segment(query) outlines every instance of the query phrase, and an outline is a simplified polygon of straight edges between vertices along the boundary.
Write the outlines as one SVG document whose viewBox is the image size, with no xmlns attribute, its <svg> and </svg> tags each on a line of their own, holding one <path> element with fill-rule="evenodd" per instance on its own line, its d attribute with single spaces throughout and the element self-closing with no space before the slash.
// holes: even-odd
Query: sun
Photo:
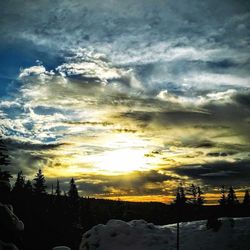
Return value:
<svg viewBox="0 0 250 250">
<path fill-rule="evenodd" d="M 130 172 L 137 170 L 146 170 L 152 167 L 150 160 L 145 156 L 149 149 L 149 142 L 144 140 L 135 134 L 130 134 L 118 133 L 116 134 L 112 134 L 103 139 L 101 145 L 106 148 L 104 152 L 91 156 L 89 159 L 92 163 L 95 169 L 104 173 L 111 174 Z"/>
<path fill-rule="evenodd" d="M 127 172 L 131 172 L 131 171 L 147 169 L 149 166 L 149 164 L 147 160 L 144 156 L 146 151 L 142 149 L 138 149 L 126 148 L 124 149 L 120 149 L 107 152 L 104 153 L 98 157 L 97 156 L 97 160 L 96 167 L 97 167 L 101 170 L 108 172 L 116 173 Z"/>
<path fill-rule="evenodd" d="M 56 167 L 52 168 L 47 168 L 46 173 L 50 176 L 79 176 L 86 173 L 90 174 L 117 175 L 137 171 L 146 171 L 155 168 L 159 162 L 158 157 L 147 157 L 148 153 L 153 150 L 153 145 L 151 145 L 149 140 L 145 140 L 136 134 L 114 133 L 116 134 L 109 134 L 103 138 L 96 138 L 93 145 L 88 141 L 88 146 L 99 149 L 95 152 L 87 153 L 82 152 L 82 145 L 86 146 L 80 141 L 75 140 L 75 146 L 70 145 L 70 147 L 60 151 L 59 160 Z"/>
</svg>

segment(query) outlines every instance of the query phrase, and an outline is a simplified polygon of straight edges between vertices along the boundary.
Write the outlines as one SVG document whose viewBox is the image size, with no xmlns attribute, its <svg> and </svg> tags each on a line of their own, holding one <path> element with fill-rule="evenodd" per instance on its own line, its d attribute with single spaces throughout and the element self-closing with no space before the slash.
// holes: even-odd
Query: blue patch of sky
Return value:
<svg viewBox="0 0 250 250">
<path fill-rule="evenodd" d="M 0 44 L 0 97 L 4 97 L 8 95 L 12 91 L 17 91 L 21 83 L 17 79 L 21 68 L 25 68 L 33 66 L 37 64 L 37 60 L 43 63 L 43 64 L 47 70 L 53 69 L 57 66 L 64 62 L 64 58 L 59 54 L 52 54 L 48 53 L 45 48 L 35 46 L 30 44 L 29 47 L 27 44 L 13 43 L 6 45 Z"/>
<path fill-rule="evenodd" d="M 13 107 L 4 107 L 0 109 L 9 117 L 7 118 L 14 119 L 19 116 L 23 114 L 24 114 L 25 111 L 23 107 L 21 106 L 15 107 L 11 106 Z"/>
</svg>

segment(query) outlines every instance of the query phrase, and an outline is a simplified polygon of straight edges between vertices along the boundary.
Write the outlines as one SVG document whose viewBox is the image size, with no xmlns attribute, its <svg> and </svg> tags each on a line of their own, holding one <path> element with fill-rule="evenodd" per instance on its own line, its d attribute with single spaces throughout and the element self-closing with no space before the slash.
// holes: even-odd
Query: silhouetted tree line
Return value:
<svg viewBox="0 0 250 250">
<path fill-rule="evenodd" d="M 47 194 L 47 188 L 45 176 L 43 174 L 41 169 L 39 169 L 35 176 L 33 180 L 33 185 L 30 180 L 24 180 L 26 179 L 22 171 L 18 172 L 17 177 L 12 190 L 12 193 L 17 194 L 29 194 L 33 193 L 35 195 L 43 195 Z M 73 202 L 77 201 L 79 198 L 78 190 L 76 185 L 75 182 L 74 178 L 72 178 L 69 183 L 69 191 L 66 193 L 64 193 L 64 196 L 66 196 Z M 53 184 L 52 186 L 52 190 L 51 195 L 55 195 L 57 197 L 62 195 L 62 191 L 60 187 L 60 183 L 58 179 L 57 178 L 55 194 L 53 190 Z M 7 171 L 3 171 L 6 173 L 4 174 L 8 173 L 10 177 L 8 178 L 12 178 L 12 177 Z M 0 169 L 0 173 L 1 175 L 1 171 Z"/>
<path fill-rule="evenodd" d="M 105 223 L 111 219 L 121 219 L 127 221 L 135 219 L 142 219 L 160 225 L 184 221 L 207 219 L 211 216 L 212 225 L 216 222 L 215 218 L 226 216 L 250 216 L 250 201 L 248 189 L 246 190 L 243 202 L 239 203 L 233 188 L 231 186 L 227 192 L 224 185 L 221 190 L 221 197 L 218 206 L 205 206 L 205 202 L 204 194 L 199 186 L 192 185 L 186 189 L 180 185 L 177 189 L 176 196 L 172 205 L 168 205 L 157 202 L 143 203 L 145 202 L 127 202 L 119 200 L 115 201 L 90 198 L 81 198 L 78 193 L 77 186 L 73 178 L 69 181 L 67 193 L 62 190 L 60 180 L 58 180 L 52 186 L 51 194 L 47 192 L 48 189 L 45 176 L 39 169 L 33 180 L 27 180 L 22 171 L 18 172 L 17 176 L 10 194 L 9 203 L 13 205 L 15 214 L 24 222 L 24 230 L 17 245 L 19 249 L 38 250 L 50 249 L 54 246 L 59 245 L 68 245 L 72 250 L 78 249 L 82 234 L 96 224 Z M 0 167 L 6 168 L 10 163 L 7 149 L 0 139 Z M 0 170 L 0 179 L 9 182 L 12 177 L 9 171 Z"/>
<path fill-rule="evenodd" d="M 110 219 L 121 219 L 127 221 L 134 219 L 144 219 L 149 222 L 157 224 L 167 224 L 179 221 L 188 221 L 202 219 L 210 219 L 214 223 L 214 218 L 226 216 L 250 216 L 250 210 L 249 193 L 247 190 L 242 203 L 239 203 L 233 188 L 229 188 L 228 193 L 223 186 L 221 192 L 221 198 L 218 206 L 204 206 L 205 201 L 204 194 L 200 187 L 193 184 L 185 189 L 182 185 L 177 188 L 176 195 L 172 205 L 166 205 L 162 203 L 125 202 L 120 200 L 114 201 L 89 198 L 82 198 L 79 196 L 77 186 L 73 177 L 69 182 L 67 192 L 63 192 L 59 179 L 52 187 L 51 193 L 46 192 L 48 189 L 45 176 L 39 169 L 32 181 L 26 179 L 22 171 L 18 172 L 17 176 L 12 189 L 10 203 L 13 204 L 15 212 L 24 223 L 25 229 L 22 236 L 23 244 L 19 249 L 34 249 L 34 244 L 36 244 L 35 249 L 50 249 L 54 246 L 59 245 L 67 245 L 74 249 L 78 249 L 82 234 L 93 226 L 100 223 L 105 223 Z M 8 171 L 0 171 L 0 178 L 9 181 L 12 177 Z"/>
<path fill-rule="evenodd" d="M 191 205 L 200 206 L 204 205 L 205 202 L 204 193 L 199 186 L 195 186 L 194 184 L 190 184 L 192 185 L 186 189 L 181 185 L 177 188 L 176 195 L 176 196 L 173 202 L 174 205 L 179 206 Z M 222 206 L 232 206 L 239 205 L 240 203 L 235 192 L 234 187 L 230 186 L 227 193 L 224 184 L 221 188 L 221 197 L 218 201 L 218 203 Z M 246 206 L 250 206 L 250 201 L 249 190 L 245 190 L 244 198 L 243 199 L 241 204 Z"/>
<path fill-rule="evenodd" d="M 77 187 L 73 178 L 69 181 L 69 191 L 63 194 L 61 189 L 59 179 L 56 183 L 55 193 L 52 188 L 52 194 L 48 194 L 46 190 L 46 179 L 40 169 L 35 176 L 34 181 L 26 180 L 21 170 L 18 174 L 12 189 L 9 203 L 13 204 L 15 212 L 25 225 L 25 229 L 22 236 L 23 242 L 16 245 L 21 249 L 50 249 L 56 245 L 67 245 L 74 249 L 78 249 L 82 233 L 99 223 L 105 223 L 112 218 L 139 218 L 138 215 L 133 214 L 133 210 L 120 201 L 110 201 L 80 198 L 78 192 Z M 0 176 L 9 181 L 11 177 L 8 171 L 0 171 Z"/>
<path fill-rule="evenodd" d="M 82 234 L 93 226 L 100 223 L 105 223 L 111 219 L 118 219 L 129 220 L 143 218 L 146 220 L 154 222 L 159 225 L 165 216 L 165 205 L 160 203 L 154 203 L 145 205 L 144 203 L 129 203 L 121 201 L 115 201 L 90 198 L 82 198 L 79 196 L 77 186 L 73 177 L 69 182 L 69 187 L 67 192 L 63 192 L 59 180 L 56 181 L 55 188 L 53 187 L 50 194 L 48 190 L 46 179 L 41 170 L 38 170 L 33 180 L 27 180 L 22 171 L 18 172 L 17 176 L 14 182 L 10 195 L 9 203 L 13 205 L 15 214 L 24 222 L 25 229 L 18 242 L 13 242 L 21 249 L 35 249 L 39 250 L 50 249 L 54 246 L 59 245 L 65 245 L 78 250 Z M 0 171 L 0 176 L 9 182 L 12 177 L 8 171 Z M 157 214 L 163 214 L 162 217 L 154 216 Z"/>
<path fill-rule="evenodd" d="M 183 206 L 188 204 L 197 206 L 201 206 L 205 203 L 204 202 L 203 192 L 199 186 L 196 186 L 193 184 L 185 190 L 183 186 L 181 185 L 177 188 L 176 197 L 173 204 L 177 205 L 178 206 Z M 188 196 L 190 197 L 187 197 Z"/>
</svg>

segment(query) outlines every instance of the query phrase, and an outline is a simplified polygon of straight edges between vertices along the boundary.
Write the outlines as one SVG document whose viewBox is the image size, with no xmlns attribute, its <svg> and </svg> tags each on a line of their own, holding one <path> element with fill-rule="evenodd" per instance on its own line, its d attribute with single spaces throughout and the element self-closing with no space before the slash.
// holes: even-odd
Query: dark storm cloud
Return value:
<svg viewBox="0 0 250 250">
<path fill-rule="evenodd" d="M 42 168 L 50 162 L 54 158 L 53 154 L 51 154 L 50 150 L 54 150 L 66 144 L 61 143 L 45 144 L 34 143 L 25 141 L 21 141 L 17 139 L 12 139 L 8 138 L 8 139 L 1 138 L 1 142 L 5 145 L 10 161 L 9 165 L 4 167 L 13 174 L 15 174 L 21 170 L 22 170 L 24 174 L 28 174 L 28 175 L 33 173 L 40 168 Z"/>
<path fill-rule="evenodd" d="M 199 98 L 196 103 L 194 102 L 188 102 L 180 97 L 176 97 L 172 98 L 172 96 L 168 94 L 169 98 L 166 101 L 153 103 L 152 106 L 158 107 L 158 110 L 154 111 L 134 111 L 123 113 L 122 112 L 121 117 L 127 118 L 147 124 L 152 123 L 157 123 L 160 125 L 190 125 L 197 129 L 212 129 L 227 130 L 233 127 L 239 126 L 239 130 L 244 124 L 244 121 L 250 116 L 250 109 L 248 109 L 250 97 L 250 94 L 247 90 L 244 94 L 243 91 L 239 91 L 223 96 L 219 96 L 222 92 L 216 92 L 207 97 L 204 101 L 199 103 Z M 242 110 L 242 104 L 246 108 Z M 236 116 L 238 120 L 234 120 Z M 238 122 L 243 122 L 242 125 Z M 140 102 L 139 98 L 137 102 Z"/>
<path fill-rule="evenodd" d="M 234 96 L 234 100 L 238 103 L 250 109 L 250 92 L 246 93 L 239 93 Z"/>
<path fill-rule="evenodd" d="M 12 150 L 9 151 L 11 162 L 11 163 L 8 167 L 8 171 L 9 171 L 14 174 L 18 173 L 20 171 L 24 171 L 22 172 L 26 175 L 31 175 L 35 173 L 38 169 L 43 169 L 44 165 L 45 167 L 53 157 L 52 155 L 46 155 L 46 154 L 33 151 L 21 150 L 10 151 Z"/>
<path fill-rule="evenodd" d="M 67 121 L 64 123 L 72 125 L 84 125 L 89 126 L 87 125 L 96 126 L 102 126 L 107 127 L 105 126 L 110 126 L 114 125 L 114 123 L 105 121 L 106 122 L 100 122 L 96 121 L 98 122 L 84 121 Z"/>
<path fill-rule="evenodd" d="M 224 157 L 236 154 L 238 152 L 234 152 L 230 151 L 228 152 L 213 152 L 207 153 L 207 156 L 216 157 Z"/>
<path fill-rule="evenodd" d="M 14 150 L 12 151 L 19 150 L 25 150 L 30 151 L 30 150 L 34 151 L 38 151 L 54 149 L 58 148 L 61 146 L 68 144 L 69 143 L 49 143 L 51 144 L 36 143 L 24 141 L 12 139 L 8 138 L 3 140 L 5 144 L 8 148 L 10 150 Z"/>
<path fill-rule="evenodd" d="M 200 124 L 204 123 L 215 122 L 216 118 L 215 116 L 210 113 L 206 112 L 201 112 L 193 111 L 195 112 L 189 111 L 182 110 L 178 111 L 172 111 L 160 112 L 158 111 L 154 112 L 140 111 L 129 112 L 122 114 L 121 113 L 121 117 L 124 117 L 132 119 L 141 122 L 147 123 L 154 122 L 159 124 L 160 125 L 168 125 L 195 124 Z"/>
<path fill-rule="evenodd" d="M 110 194 L 111 190 L 115 191 L 116 190 L 118 194 L 125 195 L 126 193 L 130 195 L 160 194 L 164 194 L 164 187 L 163 183 L 166 181 L 177 180 L 176 178 L 168 174 L 159 173 L 159 172 L 155 170 L 145 171 L 146 172 L 138 171 L 122 175 L 114 176 L 90 175 L 86 175 L 78 178 L 77 181 L 78 186 L 83 192 L 83 193 L 99 195 Z"/>
<path fill-rule="evenodd" d="M 208 140 L 202 140 L 195 138 L 194 139 L 190 138 L 187 142 L 187 140 L 182 142 L 182 146 L 186 147 L 203 148 L 212 148 L 216 146 L 216 143 L 212 141 Z"/>
<path fill-rule="evenodd" d="M 176 167 L 171 170 L 182 176 L 186 176 L 192 179 L 196 180 L 200 180 L 207 184 L 224 184 L 231 185 L 233 181 L 233 183 L 237 183 L 237 185 L 249 185 L 250 171 L 250 160 L 244 160 L 240 161 L 231 162 L 225 161 L 219 161 L 205 164 L 197 165 L 191 165 Z"/>
<path fill-rule="evenodd" d="M 125 128 L 121 128 L 123 129 L 117 129 L 113 130 L 114 132 L 123 133 L 135 133 L 138 131 L 134 129 Z"/>
<path fill-rule="evenodd" d="M 140 111 L 128 112 L 121 114 L 121 117 L 124 117 L 144 122 L 149 122 L 154 121 L 158 122 L 162 124 L 172 124 L 185 123 L 193 121 L 194 123 L 199 121 L 200 122 L 204 122 L 208 121 L 213 118 L 209 112 L 197 111 L 192 111 L 184 110 L 187 108 L 179 106 L 178 104 L 174 105 L 174 103 L 170 103 L 166 103 L 167 108 L 166 111 Z M 180 109 L 176 111 L 172 109 Z M 161 104 L 164 105 L 164 103 Z"/>
</svg>

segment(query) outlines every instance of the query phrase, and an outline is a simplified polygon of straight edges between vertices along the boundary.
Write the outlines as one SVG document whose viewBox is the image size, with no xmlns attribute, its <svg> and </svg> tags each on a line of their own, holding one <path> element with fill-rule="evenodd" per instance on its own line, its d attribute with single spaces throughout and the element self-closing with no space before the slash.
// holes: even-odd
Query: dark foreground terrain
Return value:
<svg viewBox="0 0 250 250">
<path fill-rule="evenodd" d="M 12 194 L 10 202 L 13 205 L 15 214 L 24 222 L 25 228 L 24 232 L 18 236 L 19 245 L 24 249 L 31 250 L 35 249 L 40 250 L 50 249 L 57 245 L 65 245 L 71 247 L 72 250 L 79 248 L 82 234 L 96 224 L 105 223 L 111 219 L 120 219 L 125 221 L 129 221 L 135 219 L 143 219 L 158 225 L 163 225 L 173 223 L 180 221 L 191 221 L 203 219 L 207 219 L 212 220 L 219 217 L 241 217 L 250 216 L 250 207 L 241 204 L 232 206 L 223 206 L 219 205 L 213 206 L 198 206 L 187 204 L 183 206 L 169 205 L 153 202 L 149 203 L 137 202 L 129 202 L 94 199 L 82 198 L 77 200 L 73 200 L 66 196 L 58 196 L 45 194 L 37 195 L 31 193 L 23 195 L 17 194 Z"/>
</svg>

